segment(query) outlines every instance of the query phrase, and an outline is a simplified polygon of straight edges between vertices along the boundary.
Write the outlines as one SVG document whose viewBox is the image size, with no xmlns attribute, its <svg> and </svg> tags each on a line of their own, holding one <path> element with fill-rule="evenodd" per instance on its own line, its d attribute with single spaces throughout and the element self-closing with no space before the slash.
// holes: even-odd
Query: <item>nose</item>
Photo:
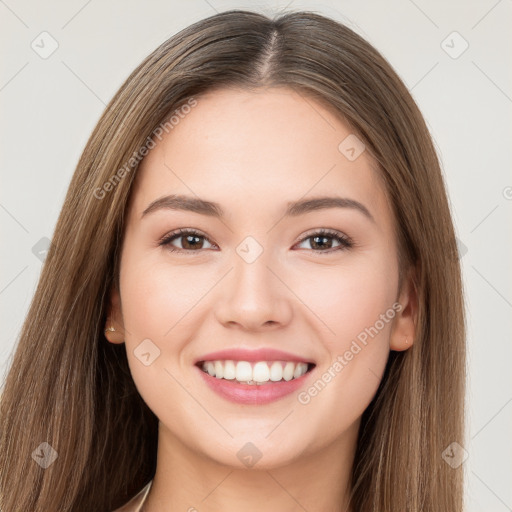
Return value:
<svg viewBox="0 0 512 512">
<path fill-rule="evenodd" d="M 223 285 L 218 291 L 215 310 L 217 320 L 226 327 L 236 327 L 251 331 L 265 331 L 281 328 L 290 322 L 292 315 L 292 301 L 293 295 L 284 283 L 279 271 L 266 256 L 264 251 L 255 261 L 249 263 L 235 253 L 233 257 L 233 268 L 223 281 Z"/>
</svg>

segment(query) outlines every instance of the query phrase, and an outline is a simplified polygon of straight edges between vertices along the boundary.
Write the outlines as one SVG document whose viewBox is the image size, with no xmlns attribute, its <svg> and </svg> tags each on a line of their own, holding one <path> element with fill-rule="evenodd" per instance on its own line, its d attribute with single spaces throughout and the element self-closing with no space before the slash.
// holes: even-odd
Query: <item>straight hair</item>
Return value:
<svg viewBox="0 0 512 512">
<path fill-rule="evenodd" d="M 422 116 L 410 93 L 385 58 L 371 45 L 347 26 L 314 12 L 287 12 L 273 18 L 251 11 L 231 10 L 200 20 L 165 41 L 134 70 L 109 103 L 89 139 L 77 164 L 55 229 L 51 245 L 5 381 L 0 406 L 0 507 L 2 511 L 110 511 L 125 503 L 153 478 L 156 468 L 158 420 L 139 395 L 132 378 L 123 344 L 108 343 L 103 332 L 111 287 L 119 285 L 119 263 L 124 221 L 131 188 L 141 157 L 141 148 L 148 148 L 162 125 L 192 100 L 201 101 L 201 94 L 220 88 L 259 89 L 263 87 L 285 87 L 324 104 L 358 135 L 375 161 L 394 214 L 401 281 L 412 270 L 418 298 L 418 315 L 414 343 L 406 352 L 391 351 L 383 377 L 376 394 L 362 416 L 351 480 L 351 507 L 358 512 L 461 512 L 463 508 L 463 466 L 453 468 L 443 460 L 443 451 L 454 441 L 464 446 L 464 410 L 466 366 L 465 327 L 462 283 L 455 235 L 445 185 L 433 142 Z M 35 461 L 46 442 L 58 456 L 46 469 Z"/>
</svg>

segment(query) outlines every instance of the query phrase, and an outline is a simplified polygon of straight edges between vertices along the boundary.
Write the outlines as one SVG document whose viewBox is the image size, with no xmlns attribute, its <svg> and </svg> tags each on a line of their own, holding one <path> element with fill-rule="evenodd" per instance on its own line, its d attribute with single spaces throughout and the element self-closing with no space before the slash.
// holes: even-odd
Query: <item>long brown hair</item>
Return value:
<svg viewBox="0 0 512 512">
<path fill-rule="evenodd" d="M 216 87 L 257 88 L 263 86 L 285 86 L 324 103 L 341 117 L 363 141 L 377 163 L 395 215 L 401 274 L 413 267 L 419 307 L 414 344 L 408 351 L 391 353 L 381 385 L 362 418 L 352 477 L 352 506 L 354 511 L 415 511 L 450 512 L 463 511 L 463 466 L 454 467 L 443 460 L 443 451 L 454 441 L 464 446 L 465 350 L 465 325 L 460 267 L 446 190 L 435 149 L 421 113 L 401 80 L 377 50 L 346 26 L 313 12 L 288 12 L 271 19 L 258 13 L 233 9 L 199 21 L 164 42 L 136 68 L 110 102 L 89 139 L 72 178 L 34 298 L 27 315 L 1 397 L 0 470 L 0 506 L 3 512 L 26 511 L 110 511 L 127 501 L 155 475 L 158 420 L 139 395 L 131 376 L 124 346 L 106 342 L 103 332 L 111 287 L 118 285 L 120 248 L 127 202 L 140 158 L 134 157 L 155 138 L 155 131 L 178 109 Z M 56 453 L 57 459 L 46 468 L 36 463 L 39 456 L 50 462 Z"/>
</svg>

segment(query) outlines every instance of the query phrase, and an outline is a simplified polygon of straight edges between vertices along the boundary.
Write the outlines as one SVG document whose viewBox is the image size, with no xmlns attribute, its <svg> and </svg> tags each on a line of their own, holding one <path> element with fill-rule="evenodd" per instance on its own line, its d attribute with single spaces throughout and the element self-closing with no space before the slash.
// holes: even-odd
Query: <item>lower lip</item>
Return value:
<svg viewBox="0 0 512 512">
<path fill-rule="evenodd" d="M 232 402 L 240 404 L 257 405 L 267 404 L 280 399 L 296 391 L 302 386 L 313 371 L 314 368 L 300 377 L 289 381 L 283 381 L 268 383 L 257 385 L 241 384 L 237 382 L 213 377 L 196 366 L 195 366 L 208 386 L 214 391 L 222 397 Z"/>
</svg>

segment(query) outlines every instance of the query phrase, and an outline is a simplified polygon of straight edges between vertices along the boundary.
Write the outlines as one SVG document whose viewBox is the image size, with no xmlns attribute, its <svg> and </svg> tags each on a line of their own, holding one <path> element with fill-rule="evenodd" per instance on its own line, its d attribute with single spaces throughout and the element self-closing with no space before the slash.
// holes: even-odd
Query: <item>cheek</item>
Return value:
<svg viewBox="0 0 512 512">
<path fill-rule="evenodd" d="M 392 260 L 373 258 L 360 258 L 356 265 L 341 265 L 336 269 L 330 267 L 329 272 L 322 273 L 318 272 L 309 281 L 307 290 L 308 304 L 328 330 L 322 329 L 327 333 L 324 339 L 331 354 L 335 352 L 344 351 L 353 339 L 375 324 L 392 306 L 395 300 L 397 291 L 397 269 L 392 265 Z M 389 333 L 391 322 L 378 322 L 379 334 L 379 339 L 383 339 Z M 306 287 L 302 293 L 306 294 Z"/>
<path fill-rule="evenodd" d="M 181 330 L 187 326 L 189 314 L 200 299 L 213 284 L 209 284 L 209 280 L 198 279 L 198 273 L 193 266 L 177 265 L 170 264 L 161 257 L 158 262 L 155 258 L 138 259 L 128 256 L 124 265 L 121 269 L 121 283 L 123 316 L 125 324 L 130 332 L 136 337 L 150 337 L 167 345 L 173 337 L 173 331 L 178 328 Z M 202 277 L 209 277 L 204 272 Z"/>
<path fill-rule="evenodd" d="M 197 327 L 197 321 L 194 321 L 194 308 L 208 289 L 208 284 L 197 278 L 197 271 L 190 267 L 171 265 L 167 262 L 139 254 L 136 250 L 127 253 L 122 261 L 120 280 L 123 319 L 126 331 L 125 341 L 129 366 L 136 387 L 150 409 L 159 417 L 168 417 L 170 424 L 182 417 L 179 406 L 190 399 L 177 382 L 182 380 L 176 371 L 183 349 L 192 338 Z M 149 364 L 144 363 L 143 353 L 149 353 Z"/>
<path fill-rule="evenodd" d="M 362 415 L 376 393 L 382 378 L 389 355 L 389 337 L 395 313 L 393 306 L 396 296 L 396 274 L 392 266 L 385 268 L 387 264 L 373 261 L 372 264 L 342 268 L 323 279 L 318 280 L 310 295 L 316 302 L 308 304 L 321 320 L 316 325 L 317 332 L 321 322 L 330 328 L 321 339 L 327 354 L 318 370 L 317 379 L 297 396 L 303 414 L 315 419 L 314 428 L 321 428 L 318 422 L 328 417 L 333 429 L 325 435 L 332 440 Z"/>
<path fill-rule="evenodd" d="M 391 258 L 381 257 L 361 258 L 357 264 L 341 267 L 314 287 L 319 292 L 321 284 L 325 293 L 312 293 L 319 298 L 311 307 L 331 330 L 323 339 L 328 356 L 319 371 L 317 384 L 303 394 L 301 403 L 314 403 L 313 408 L 326 408 L 337 412 L 331 412 L 341 424 L 354 420 L 362 414 L 378 389 L 389 355 L 389 336 L 396 313 L 392 306 L 396 301 L 398 270 L 390 253 Z"/>
<path fill-rule="evenodd" d="M 347 421 L 343 417 L 349 410 L 354 419 L 364 411 L 377 390 L 389 356 L 389 338 L 396 313 L 392 306 L 395 302 L 397 290 L 398 270 L 392 252 L 388 256 L 384 253 L 374 253 L 366 258 L 360 258 L 352 265 L 344 265 L 324 275 L 317 274 L 310 291 L 308 304 L 321 320 L 317 322 L 316 331 L 321 327 L 325 335 L 321 338 L 327 356 L 318 370 L 321 382 L 310 393 L 306 390 L 305 403 L 317 393 L 321 394 L 323 398 L 315 399 L 316 407 L 330 406 L 334 408 L 341 405 L 339 421 Z M 319 324 L 328 326 L 328 330 Z"/>
<path fill-rule="evenodd" d="M 219 271 L 199 264 L 170 262 L 162 252 L 156 251 L 149 255 L 135 249 L 127 251 L 122 260 L 120 280 L 123 320 L 127 332 L 125 340 L 128 360 L 133 378 L 139 391 L 150 408 L 157 409 L 159 404 L 167 403 L 169 390 L 178 388 L 172 376 L 176 371 L 187 370 L 190 365 L 188 346 L 196 337 L 200 324 L 199 318 L 212 307 L 208 294 L 219 282 Z M 139 355 L 148 352 L 156 354 L 153 362 L 146 366 L 139 360 Z"/>
</svg>

